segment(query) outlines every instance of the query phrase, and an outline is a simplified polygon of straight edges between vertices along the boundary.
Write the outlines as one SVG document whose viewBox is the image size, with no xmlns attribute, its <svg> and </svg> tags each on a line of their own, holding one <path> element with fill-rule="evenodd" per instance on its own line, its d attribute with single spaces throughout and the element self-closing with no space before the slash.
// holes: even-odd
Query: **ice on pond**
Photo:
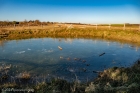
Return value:
<svg viewBox="0 0 140 93">
<path fill-rule="evenodd" d="M 76 71 L 72 68 L 68 68 L 68 71 L 73 72 L 74 72 Z"/>
<path fill-rule="evenodd" d="M 117 54 L 111 54 L 115 56 Z"/>
<path fill-rule="evenodd" d="M 46 49 L 42 49 L 43 52 L 49 52 L 50 53 L 54 51 L 52 49 L 48 50 Z"/>
<path fill-rule="evenodd" d="M 53 50 L 47 50 L 47 52 L 53 52 Z"/>
<path fill-rule="evenodd" d="M 75 67 L 69 67 L 68 66 L 67 71 L 74 73 L 75 71 L 75 73 L 80 71 L 80 68 L 78 67 L 79 68 Z"/>
<path fill-rule="evenodd" d="M 18 52 L 15 53 L 19 54 L 26 53 L 24 52 L 26 51 L 22 51 Z"/>
<path fill-rule="evenodd" d="M 27 50 L 31 50 L 29 47 Z"/>
</svg>

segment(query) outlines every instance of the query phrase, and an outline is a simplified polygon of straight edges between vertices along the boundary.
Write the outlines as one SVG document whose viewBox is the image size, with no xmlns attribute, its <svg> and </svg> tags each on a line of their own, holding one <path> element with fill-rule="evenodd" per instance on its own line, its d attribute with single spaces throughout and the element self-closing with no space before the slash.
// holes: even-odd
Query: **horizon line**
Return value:
<svg viewBox="0 0 140 93">
<path fill-rule="evenodd" d="M 103 23 L 99 22 L 101 23 L 97 22 L 92 22 L 94 23 L 88 22 L 90 23 L 86 22 L 85 23 L 83 22 L 65 22 L 51 21 L 40 21 L 42 20 L 37 19 L 33 20 L 26 20 L 26 19 L 22 21 L 12 20 L 0 20 L 0 21 L 5 22 L 14 22 L 12 21 L 21 22 L 28 21 L 26 22 L 33 21 L 39 20 L 40 23 L 44 22 L 48 22 L 52 23 L 50 22 L 57 23 L 61 23 L 65 24 L 63 23 L 70 24 L 139 24 L 140 26 L 140 23 L 132 23 L 128 22 L 118 23 Z"/>
</svg>

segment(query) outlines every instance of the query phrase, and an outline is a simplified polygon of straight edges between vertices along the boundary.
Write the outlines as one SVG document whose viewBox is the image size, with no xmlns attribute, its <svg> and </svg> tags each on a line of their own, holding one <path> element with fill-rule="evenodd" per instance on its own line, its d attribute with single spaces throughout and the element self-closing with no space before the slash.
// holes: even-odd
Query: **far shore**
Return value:
<svg viewBox="0 0 140 93">
<path fill-rule="evenodd" d="M 129 26 L 129 25 L 124 27 L 123 25 L 115 26 L 117 25 L 96 25 L 78 24 L 48 24 L 50 25 L 40 26 L 13 26 L 15 27 L 7 26 L 7 27 L 5 26 L 0 28 L 0 40 L 6 39 L 9 40 L 21 39 L 36 38 L 52 37 L 57 38 L 57 37 L 66 38 L 99 38 L 103 39 L 112 40 L 123 42 L 137 43 L 138 45 L 140 42 L 140 30 L 139 25 Z"/>
</svg>

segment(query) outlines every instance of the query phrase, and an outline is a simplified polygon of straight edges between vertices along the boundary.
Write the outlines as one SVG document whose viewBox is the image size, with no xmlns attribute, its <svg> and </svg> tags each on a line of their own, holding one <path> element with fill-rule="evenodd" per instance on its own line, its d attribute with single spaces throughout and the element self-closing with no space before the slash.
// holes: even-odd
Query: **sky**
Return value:
<svg viewBox="0 0 140 93">
<path fill-rule="evenodd" d="M 140 1 L 138 0 L 0 0 L 0 21 L 21 21 L 28 20 L 26 21 L 32 20 L 36 20 L 54 22 L 66 22 L 79 23 L 98 24 L 106 24 L 127 23 L 131 23 L 140 24 Z"/>
</svg>

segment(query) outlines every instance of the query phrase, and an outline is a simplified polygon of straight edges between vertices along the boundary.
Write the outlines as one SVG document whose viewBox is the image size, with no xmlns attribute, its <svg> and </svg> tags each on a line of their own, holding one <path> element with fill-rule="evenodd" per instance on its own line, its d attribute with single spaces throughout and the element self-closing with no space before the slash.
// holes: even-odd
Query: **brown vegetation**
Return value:
<svg viewBox="0 0 140 93">
<path fill-rule="evenodd" d="M 66 37 L 75 38 L 93 38 L 97 37 L 105 39 L 113 40 L 117 40 L 121 41 L 130 42 L 139 43 L 140 41 L 140 31 L 139 27 L 127 27 L 126 26 L 125 31 L 123 26 L 121 27 L 114 26 L 113 28 L 111 25 L 110 29 L 108 26 L 100 26 L 96 27 L 96 25 L 92 25 L 74 24 L 61 24 L 56 23 L 52 24 L 49 24 L 45 26 L 28 26 L 22 27 L 18 26 L 13 28 L 14 27 L 10 27 L 0 28 L 0 39 L 21 39 L 32 38 L 49 37 L 57 37 L 68 38 Z"/>
<path fill-rule="evenodd" d="M 7 75 L 8 77 L 3 80 L 1 78 L 0 85 L 0 89 L 11 88 L 15 88 L 19 89 L 24 88 L 29 88 L 29 87 L 35 91 L 36 92 L 41 93 L 46 92 L 46 91 L 50 93 L 54 92 L 63 93 L 136 93 L 139 91 L 140 87 L 140 59 L 136 61 L 136 63 L 131 67 L 125 67 L 127 68 L 121 67 L 115 67 L 107 69 L 102 72 L 97 72 L 99 73 L 97 78 L 96 78 L 91 82 L 84 83 L 78 82 L 78 79 L 76 75 L 75 76 L 75 80 L 71 82 L 66 82 L 68 81 L 57 78 L 53 78 L 50 80 L 49 78 L 49 81 L 45 78 L 43 76 L 43 81 L 38 81 L 37 76 L 35 77 L 31 75 L 27 72 L 21 73 L 17 76 L 13 76 L 9 77 L 10 73 L 8 71 Z M 2 70 L 9 66 L 11 67 L 11 65 L 3 65 L 0 73 L 5 73 L 5 70 Z M 10 70 L 14 69 L 12 68 L 14 67 L 10 68 L 8 69 Z M 4 76 L 6 74 L 1 74 L 1 76 Z M 41 80 L 42 80 L 42 78 L 40 78 Z"/>
</svg>

